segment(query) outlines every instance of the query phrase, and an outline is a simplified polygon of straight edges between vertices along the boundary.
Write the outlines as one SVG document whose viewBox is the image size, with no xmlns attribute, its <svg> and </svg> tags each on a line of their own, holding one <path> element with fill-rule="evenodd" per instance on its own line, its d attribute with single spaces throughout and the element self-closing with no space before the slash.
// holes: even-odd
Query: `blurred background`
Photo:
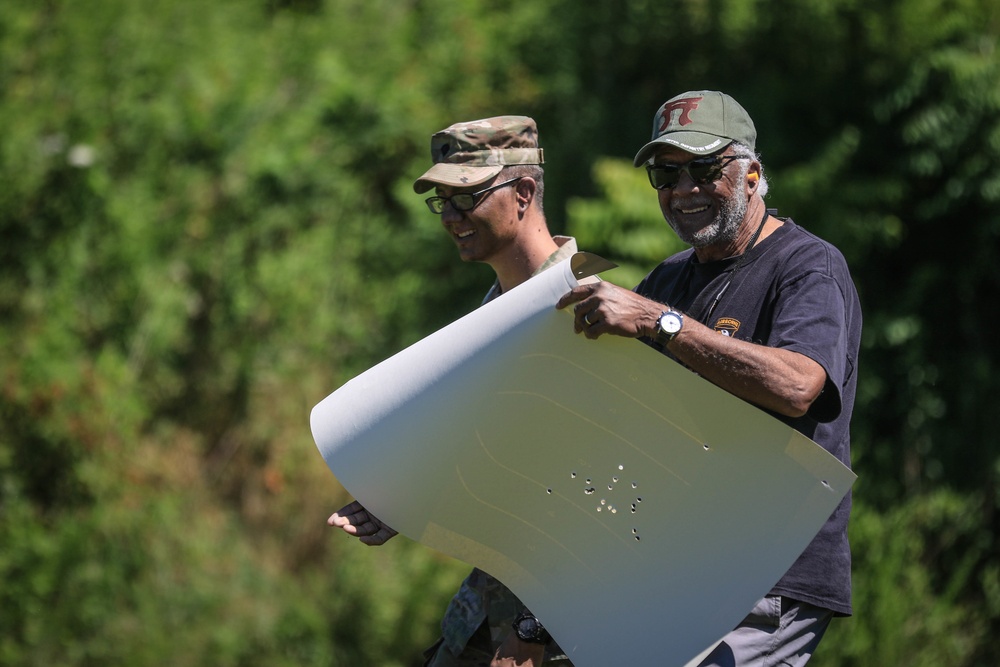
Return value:
<svg viewBox="0 0 1000 667">
<path fill-rule="evenodd" d="M 327 529 L 325 518 L 349 499 L 316 451 L 308 426 L 310 408 L 343 382 L 476 307 L 493 279 L 488 265 L 465 265 L 410 184 L 429 164 L 429 136 L 454 121 L 521 113 L 537 119 L 547 160 L 545 208 L 552 228 L 622 265 L 603 277 L 628 287 L 677 246 L 632 155 L 648 139 L 657 106 L 678 92 L 709 87 L 729 92 L 751 112 L 771 189 L 768 204 L 841 248 L 851 266 L 866 316 L 854 428 L 855 506 L 851 531 L 855 560 L 855 617 L 836 622 L 812 664 L 830 666 L 992 666 L 1000 663 L 1000 449 L 992 420 L 1000 405 L 1000 277 L 1000 5 L 994 0 L 539 0 L 524 2 L 475 0 L 2 0 L 0 18 L 0 665 L 416 666 L 420 651 L 436 638 L 443 609 L 469 568 L 401 537 L 376 550 Z"/>
</svg>

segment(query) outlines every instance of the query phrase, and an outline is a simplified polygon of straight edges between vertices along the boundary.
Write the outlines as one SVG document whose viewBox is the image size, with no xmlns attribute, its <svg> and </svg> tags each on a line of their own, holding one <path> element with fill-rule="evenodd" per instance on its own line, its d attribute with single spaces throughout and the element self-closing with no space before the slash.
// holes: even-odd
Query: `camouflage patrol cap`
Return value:
<svg viewBox="0 0 1000 667">
<path fill-rule="evenodd" d="M 752 120 L 744 108 L 729 95 L 716 91 L 692 91 L 675 96 L 661 106 L 654 117 L 652 140 L 641 148 L 634 158 L 634 166 L 639 167 L 648 160 L 663 146 L 673 146 L 697 155 L 708 155 L 720 151 L 734 141 L 748 146 L 753 151 L 755 147 L 756 131 Z"/>
<path fill-rule="evenodd" d="M 538 133 L 535 121 L 527 116 L 500 116 L 480 120 L 457 123 L 434 134 L 431 139 L 431 152 L 434 165 L 414 183 L 414 191 L 420 194 L 438 185 L 457 187 L 477 185 L 495 177 L 505 165 L 543 164 L 543 151 L 538 146 Z"/>
</svg>

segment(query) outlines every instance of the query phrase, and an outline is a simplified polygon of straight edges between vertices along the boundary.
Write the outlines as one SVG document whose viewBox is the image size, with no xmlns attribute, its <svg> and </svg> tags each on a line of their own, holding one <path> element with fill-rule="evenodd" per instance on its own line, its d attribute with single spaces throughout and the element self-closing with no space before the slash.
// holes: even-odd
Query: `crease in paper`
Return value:
<svg viewBox="0 0 1000 667">
<path fill-rule="evenodd" d="M 703 655 L 751 609 L 792 564 L 853 484 L 854 474 L 818 445 L 761 411 L 719 389 L 638 341 L 609 336 L 592 341 L 573 332 L 571 311 L 556 311 L 553 305 L 583 277 L 610 266 L 597 257 L 581 252 L 345 383 L 313 409 L 310 421 L 319 452 L 342 485 L 375 515 L 405 535 L 493 574 L 511 588 L 545 624 L 578 667 L 599 667 L 611 664 L 685 665 Z"/>
</svg>

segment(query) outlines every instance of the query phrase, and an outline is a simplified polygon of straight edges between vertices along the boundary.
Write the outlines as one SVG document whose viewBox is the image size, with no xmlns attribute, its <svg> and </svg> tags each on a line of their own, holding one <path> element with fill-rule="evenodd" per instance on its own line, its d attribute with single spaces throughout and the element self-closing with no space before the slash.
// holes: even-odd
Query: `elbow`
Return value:
<svg viewBox="0 0 1000 667">
<path fill-rule="evenodd" d="M 805 416 L 808 412 L 811 403 L 797 402 L 792 403 L 786 403 L 783 408 L 778 410 L 778 412 L 788 417 L 797 418 Z"/>
<path fill-rule="evenodd" d="M 814 403 L 820 396 L 824 390 L 826 377 L 824 372 L 818 376 L 813 375 L 802 379 L 802 382 L 792 383 L 791 391 L 786 394 L 782 405 L 777 411 L 784 415 L 795 418 L 803 417 L 808 413 Z"/>
</svg>

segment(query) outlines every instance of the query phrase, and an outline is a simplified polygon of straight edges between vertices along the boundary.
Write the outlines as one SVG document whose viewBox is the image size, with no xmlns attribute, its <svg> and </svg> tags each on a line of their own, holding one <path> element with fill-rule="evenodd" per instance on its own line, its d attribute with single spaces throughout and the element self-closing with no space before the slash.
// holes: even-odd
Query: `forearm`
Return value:
<svg viewBox="0 0 1000 667">
<path fill-rule="evenodd" d="M 683 329 L 668 345 L 669 351 L 680 361 L 706 379 L 729 392 L 756 405 L 790 417 L 804 416 L 823 389 L 826 375 L 822 367 L 812 359 L 796 352 L 754 344 L 725 336 L 687 317 Z"/>
<path fill-rule="evenodd" d="M 702 324 L 691 317 L 684 317 L 682 329 L 668 344 L 668 350 L 680 361 L 706 379 L 735 395 L 756 405 L 787 416 L 796 417 L 804 415 L 822 391 L 827 375 L 820 364 L 800 353 L 751 343 L 726 336 Z M 576 287 L 562 297 L 556 308 L 565 308 L 574 304 L 574 330 L 592 339 L 608 334 L 629 337 L 656 337 L 656 323 L 659 315 L 669 307 L 608 283 Z"/>
</svg>

